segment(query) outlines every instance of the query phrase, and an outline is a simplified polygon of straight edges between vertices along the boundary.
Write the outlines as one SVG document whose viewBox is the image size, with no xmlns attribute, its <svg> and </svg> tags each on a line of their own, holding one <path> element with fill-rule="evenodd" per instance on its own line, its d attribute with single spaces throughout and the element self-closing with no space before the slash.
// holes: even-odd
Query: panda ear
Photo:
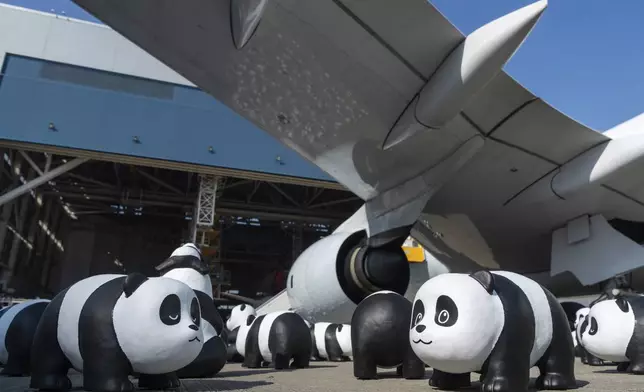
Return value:
<svg viewBox="0 0 644 392">
<path fill-rule="evenodd" d="M 127 275 L 123 284 L 123 291 L 125 294 L 126 298 L 130 297 L 138 288 L 143 283 L 149 279 L 147 277 L 139 273 L 132 273 Z"/>
<path fill-rule="evenodd" d="M 241 311 L 244 311 L 246 306 L 245 304 L 242 304 L 240 308 Z"/>
<path fill-rule="evenodd" d="M 616 303 L 617 305 L 623 312 L 628 313 L 628 310 L 629 308 L 627 300 L 623 297 L 617 297 L 616 299 Z"/>
<path fill-rule="evenodd" d="M 253 321 L 254 321 L 255 317 L 254 315 L 249 315 L 247 318 L 246 325 L 249 326 L 250 326 Z"/>
<path fill-rule="evenodd" d="M 482 270 L 474 273 L 470 274 L 470 278 L 471 277 L 481 284 L 486 291 L 491 295 L 494 290 L 494 279 L 493 274 L 486 270 Z"/>
</svg>

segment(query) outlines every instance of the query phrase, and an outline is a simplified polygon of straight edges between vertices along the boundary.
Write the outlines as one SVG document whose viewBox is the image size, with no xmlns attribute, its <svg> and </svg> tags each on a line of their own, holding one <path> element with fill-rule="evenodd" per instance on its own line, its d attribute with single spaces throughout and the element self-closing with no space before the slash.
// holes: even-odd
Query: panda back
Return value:
<svg viewBox="0 0 644 392">
<path fill-rule="evenodd" d="M 267 313 L 261 321 L 258 332 L 258 343 L 261 354 L 265 361 L 270 362 L 272 361 L 272 354 L 269 348 L 269 337 L 272 325 L 277 318 L 281 315 L 287 313 L 293 313 L 288 311 L 279 311 L 275 312 Z"/>
<path fill-rule="evenodd" d="M 50 301 L 42 299 L 43 300 L 31 300 L 20 303 L 4 309 L 2 309 L 3 313 L 0 313 L 0 364 L 6 364 L 8 357 L 8 352 L 6 339 L 9 328 L 20 312 L 32 305 Z"/>
<path fill-rule="evenodd" d="M 110 281 L 125 276 L 114 274 L 105 274 L 90 277 L 82 280 L 69 287 L 63 299 L 59 314 L 57 336 L 59 344 L 63 352 L 76 370 L 82 371 L 83 367 L 83 360 L 80 352 L 79 339 L 79 324 L 81 312 L 89 297 L 101 286 Z"/>
<path fill-rule="evenodd" d="M 530 363 L 533 367 L 539 359 L 544 355 L 550 344 L 553 334 L 553 329 L 552 314 L 548 299 L 541 286 L 536 282 L 519 274 L 506 271 L 491 271 L 493 274 L 503 276 L 519 287 L 523 291 L 530 303 L 534 315 L 535 329 L 535 338 L 530 356 Z"/>
<path fill-rule="evenodd" d="M 344 356 L 352 356 L 351 339 L 351 326 L 346 324 L 340 324 L 336 332 L 336 337 L 339 345 L 343 352 Z"/>
<path fill-rule="evenodd" d="M 326 350 L 326 332 L 327 328 L 332 324 L 328 322 L 319 322 L 314 324 L 314 331 L 315 341 L 314 343 L 317 348 L 320 357 L 325 358 L 323 359 L 328 359 L 328 354 Z"/>
</svg>

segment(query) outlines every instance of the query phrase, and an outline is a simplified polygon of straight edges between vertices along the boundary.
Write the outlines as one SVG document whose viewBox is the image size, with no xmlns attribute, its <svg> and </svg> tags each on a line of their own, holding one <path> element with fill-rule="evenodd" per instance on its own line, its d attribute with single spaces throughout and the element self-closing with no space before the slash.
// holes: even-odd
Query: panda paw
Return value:
<svg viewBox="0 0 644 392">
<path fill-rule="evenodd" d="M 540 390 L 563 390 L 577 387 L 576 386 L 576 381 L 558 373 L 547 373 L 539 376 L 535 383 L 535 387 Z"/>
<path fill-rule="evenodd" d="M 630 362 L 622 362 L 617 365 L 617 369 L 615 369 L 619 372 L 624 372 L 628 371 L 629 365 L 630 367 Z"/>
<path fill-rule="evenodd" d="M 596 357 L 591 357 L 587 362 L 588 365 L 593 366 L 601 366 L 604 364 L 603 360 L 600 359 Z"/>
<path fill-rule="evenodd" d="M 72 388 L 72 384 L 70 379 L 66 376 L 56 375 L 49 375 L 44 377 L 40 376 L 33 376 L 32 375 L 29 388 L 37 390 L 58 391 L 68 391 Z"/>
<path fill-rule="evenodd" d="M 497 376 L 484 379 L 481 384 L 481 392 L 522 392 L 522 389 L 511 388 L 510 382 L 507 377 Z M 527 388 L 524 389 L 527 391 Z"/>
<path fill-rule="evenodd" d="M 628 372 L 634 374 L 639 375 L 644 374 L 644 364 L 638 364 L 640 363 L 634 364 L 631 363 L 631 364 L 628 369 Z"/>
<path fill-rule="evenodd" d="M 451 374 L 440 372 L 434 370 L 432 376 L 429 380 L 429 385 L 438 389 L 445 390 L 458 390 L 463 388 L 467 388 L 471 386 L 470 378 L 470 374 Z"/>
<path fill-rule="evenodd" d="M 147 375 L 141 375 L 138 384 L 139 388 L 144 389 L 152 389 L 156 390 L 171 389 L 175 389 L 180 388 L 181 384 L 176 374 L 172 373 L 173 374 Z"/>
</svg>

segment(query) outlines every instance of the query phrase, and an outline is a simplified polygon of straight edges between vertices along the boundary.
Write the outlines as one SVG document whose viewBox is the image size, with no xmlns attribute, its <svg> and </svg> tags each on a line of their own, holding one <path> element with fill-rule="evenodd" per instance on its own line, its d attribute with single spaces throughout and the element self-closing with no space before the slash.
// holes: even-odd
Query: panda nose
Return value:
<svg viewBox="0 0 644 392">
<path fill-rule="evenodd" d="M 424 325 L 419 325 L 415 327 L 415 328 L 418 333 L 422 333 L 426 328 L 426 326 Z"/>
<path fill-rule="evenodd" d="M 189 328 L 195 331 L 198 331 L 199 327 L 193 324 L 189 326 Z"/>
</svg>

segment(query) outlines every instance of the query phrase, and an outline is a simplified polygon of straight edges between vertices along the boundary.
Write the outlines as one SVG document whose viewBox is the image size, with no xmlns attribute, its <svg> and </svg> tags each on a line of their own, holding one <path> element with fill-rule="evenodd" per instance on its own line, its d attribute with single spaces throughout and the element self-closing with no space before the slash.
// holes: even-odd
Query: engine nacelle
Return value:
<svg viewBox="0 0 644 392">
<path fill-rule="evenodd" d="M 399 243 L 380 247 L 367 246 L 365 230 L 356 232 L 337 232 L 318 241 L 305 250 L 294 263 L 287 278 L 287 293 L 292 309 L 305 318 L 312 322 L 324 321 L 328 322 L 349 323 L 354 310 L 360 301 L 374 292 L 382 290 L 390 290 L 404 295 L 409 284 L 410 272 L 406 256 Z"/>
</svg>

